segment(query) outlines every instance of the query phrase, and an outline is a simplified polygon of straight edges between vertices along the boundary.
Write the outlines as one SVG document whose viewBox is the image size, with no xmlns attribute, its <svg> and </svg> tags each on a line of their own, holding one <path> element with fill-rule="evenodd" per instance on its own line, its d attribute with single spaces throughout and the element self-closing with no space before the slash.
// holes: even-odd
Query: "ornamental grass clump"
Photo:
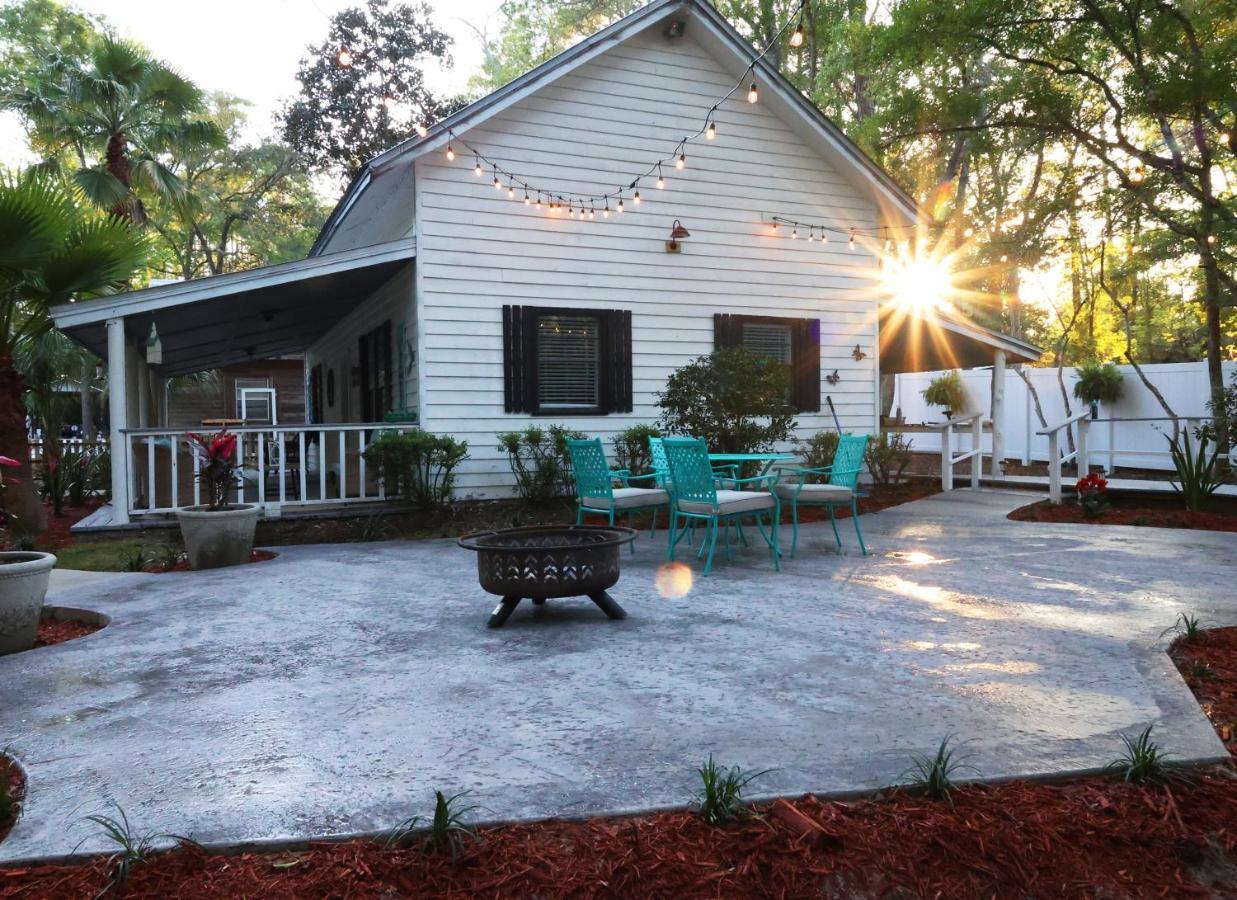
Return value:
<svg viewBox="0 0 1237 900">
<path fill-rule="evenodd" d="M 1107 480 L 1097 473 L 1089 473 L 1077 481 L 1075 487 L 1080 505 L 1085 516 L 1089 518 L 1097 518 L 1109 507 L 1107 495 L 1108 484 Z"/>
<path fill-rule="evenodd" d="M 1205 431 L 1199 435 L 1197 452 L 1194 448 L 1188 431 L 1179 437 L 1166 435 L 1170 448 L 1170 453 L 1176 472 L 1176 480 L 1170 482 L 1175 491 L 1181 495 L 1188 510 L 1195 512 L 1203 510 L 1209 502 L 1210 497 L 1227 479 L 1219 469 L 1218 462 L 1219 457 L 1218 448 L 1208 455 L 1208 449 L 1211 442 L 1210 435 Z"/>
<path fill-rule="evenodd" d="M 742 793 L 752 781 L 768 772 L 764 770 L 752 773 L 744 773 L 740 767 L 718 767 L 711 754 L 705 764 L 698 769 L 702 784 L 702 789 L 696 798 L 699 813 L 704 821 L 713 825 L 722 825 L 741 818 L 746 818 L 756 815 L 743 803 Z"/>
<path fill-rule="evenodd" d="M 215 511 L 227 509 L 229 505 L 228 496 L 236 487 L 238 482 L 236 452 L 237 440 L 235 433 L 229 432 L 226 427 L 214 435 L 205 436 L 192 432 L 187 435 L 186 443 L 189 449 L 199 460 L 198 480 L 202 487 L 208 509 Z"/>
<path fill-rule="evenodd" d="M 906 786 L 908 790 L 924 794 L 934 800 L 944 800 L 952 803 L 952 793 L 957 787 L 955 780 L 956 774 L 964 770 L 977 771 L 972 767 L 964 765 L 961 761 L 955 758 L 955 749 L 950 746 L 953 735 L 947 735 L 941 742 L 935 754 L 931 757 L 921 754 L 912 754 L 912 765 L 903 775 L 911 777 Z"/>
<path fill-rule="evenodd" d="M 1153 726 L 1149 726 L 1134 738 L 1124 734 L 1120 736 L 1125 748 L 1122 755 L 1107 767 L 1108 773 L 1126 782 L 1137 784 L 1153 784 L 1166 782 L 1173 774 L 1167 760 L 1168 756 L 1151 737 Z"/>
</svg>

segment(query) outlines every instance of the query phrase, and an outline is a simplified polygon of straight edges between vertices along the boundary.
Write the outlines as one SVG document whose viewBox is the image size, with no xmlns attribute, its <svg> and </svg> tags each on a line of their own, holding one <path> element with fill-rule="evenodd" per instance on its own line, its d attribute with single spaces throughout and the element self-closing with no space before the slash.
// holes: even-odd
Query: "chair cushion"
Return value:
<svg viewBox="0 0 1237 900">
<path fill-rule="evenodd" d="M 772 494 L 761 491 L 717 490 L 718 514 L 726 515 L 774 508 L 776 501 Z M 703 514 L 711 514 L 715 511 L 710 503 L 697 501 L 680 500 L 678 504 L 680 511 Z"/>
<path fill-rule="evenodd" d="M 780 483 L 775 486 L 775 491 L 782 500 L 794 501 L 796 497 L 796 491 L 799 491 L 797 498 L 799 503 L 809 504 L 814 503 L 849 503 L 852 498 L 852 491 L 845 487 L 827 484 L 805 484 L 801 486 L 794 483 Z"/>
<path fill-rule="evenodd" d="M 665 505 L 669 502 L 669 496 L 665 490 L 648 488 L 617 488 L 613 490 L 613 509 L 627 509 Z M 609 499 L 601 497 L 586 497 L 581 500 L 583 506 L 593 509 L 609 510 L 611 508 Z"/>
</svg>

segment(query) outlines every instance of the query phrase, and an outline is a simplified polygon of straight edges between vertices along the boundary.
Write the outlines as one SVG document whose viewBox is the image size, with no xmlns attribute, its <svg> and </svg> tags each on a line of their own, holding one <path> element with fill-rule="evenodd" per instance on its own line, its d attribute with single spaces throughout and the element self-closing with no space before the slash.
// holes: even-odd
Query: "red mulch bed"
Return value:
<svg viewBox="0 0 1237 900">
<path fill-rule="evenodd" d="M 20 806 L 25 790 L 25 778 L 20 768 L 8 757 L 0 753 L 0 779 L 7 787 L 7 796 L 9 800 L 8 810 L 0 809 L 0 842 L 5 839 L 20 813 Z M 5 871 L 0 868 L 0 891 L 4 890 L 5 880 Z"/>
<path fill-rule="evenodd" d="M 53 514 L 50 505 L 45 505 L 47 517 L 47 530 L 37 536 L 35 543 L 39 550 L 50 552 L 72 545 L 75 539 L 70 533 L 70 528 L 78 522 L 98 509 L 103 501 L 93 500 L 81 506 L 63 506 L 61 517 Z"/>
<path fill-rule="evenodd" d="M 940 479 L 913 479 L 897 485 L 883 487 L 871 486 L 860 486 L 860 491 L 867 491 L 867 496 L 860 497 L 858 504 L 860 514 L 864 515 L 940 493 Z M 828 519 L 828 511 L 822 507 L 801 506 L 799 514 L 800 523 L 824 521 Z M 838 518 L 846 518 L 850 516 L 850 508 L 839 506 L 834 508 L 834 515 Z M 783 504 L 783 522 L 791 523 L 791 512 L 788 504 Z"/>
<path fill-rule="evenodd" d="M 1182 501 L 1174 496 L 1159 497 L 1142 495 L 1110 495 L 1110 508 L 1095 518 L 1087 518 L 1076 501 L 1054 505 L 1045 500 L 1020 507 L 1009 514 L 1010 519 L 1024 521 L 1181 528 L 1231 532 L 1237 532 L 1237 502 L 1227 497 L 1213 497 L 1209 511 L 1192 512 L 1183 508 Z"/>
<path fill-rule="evenodd" d="M 101 629 L 104 625 L 76 620 L 60 620 L 49 618 L 43 618 L 39 624 L 35 648 L 55 645 L 91 634 Z"/>
<path fill-rule="evenodd" d="M 1237 756 L 1237 627 L 1204 630 L 1196 639 L 1179 638 L 1170 649 L 1170 655 L 1232 755 Z"/>
<path fill-rule="evenodd" d="M 161 566 L 148 566 L 143 571 L 150 573 L 184 572 L 186 571 L 192 571 L 188 560 L 182 560 L 173 567 Z M 274 552 L 266 550 L 252 550 L 249 563 L 256 563 L 270 560 L 275 558 L 279 555 Z"/>
</svg>

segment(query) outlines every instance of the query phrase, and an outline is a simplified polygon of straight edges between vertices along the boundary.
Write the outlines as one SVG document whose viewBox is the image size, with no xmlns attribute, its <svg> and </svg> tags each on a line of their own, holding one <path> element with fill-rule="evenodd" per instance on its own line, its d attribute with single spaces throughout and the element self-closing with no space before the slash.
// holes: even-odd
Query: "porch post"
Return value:
<svg viewBox="0 0 1237 900">
<path fill-rule="evenodd" d="M 127 344 L 123 318 L 113 318 L 106 321 L 108 352 L 109 430 L 113 517 L 113 521 L 118 524 L 127 524 L 129 520 L 130 491 L 128 473 L 126 438 L 123 432 L 128 426 L 129 408 L 127 393 Z"/>
<path fill-rule="evenodd" d="M 992 370 L 992 388 L 990 417 L 992 422 L 992 443 L 991 474 L 995 479 L 1003 476 L 1003 461 L 1005 456 L 1004 423 L 1006 368 L 1006 356 L 1004 351 L 998 349 L 994 354 L 994 362 Z"/>
</svg>

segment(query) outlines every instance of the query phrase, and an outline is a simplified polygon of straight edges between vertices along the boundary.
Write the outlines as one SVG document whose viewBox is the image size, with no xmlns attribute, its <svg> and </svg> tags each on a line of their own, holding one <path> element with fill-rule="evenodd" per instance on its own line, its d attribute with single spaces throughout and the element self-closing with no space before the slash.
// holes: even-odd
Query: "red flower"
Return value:
<svg viewBox="0 0 1237 900">
<path fill-rule="evenodd" d="M 1108 485 L 1107 480 L 1098 473 L 1089 473 L 1077 481 L 1075 488 L 1079 494 L 1097 494 L 1106 492 Z"/>
</svg>

